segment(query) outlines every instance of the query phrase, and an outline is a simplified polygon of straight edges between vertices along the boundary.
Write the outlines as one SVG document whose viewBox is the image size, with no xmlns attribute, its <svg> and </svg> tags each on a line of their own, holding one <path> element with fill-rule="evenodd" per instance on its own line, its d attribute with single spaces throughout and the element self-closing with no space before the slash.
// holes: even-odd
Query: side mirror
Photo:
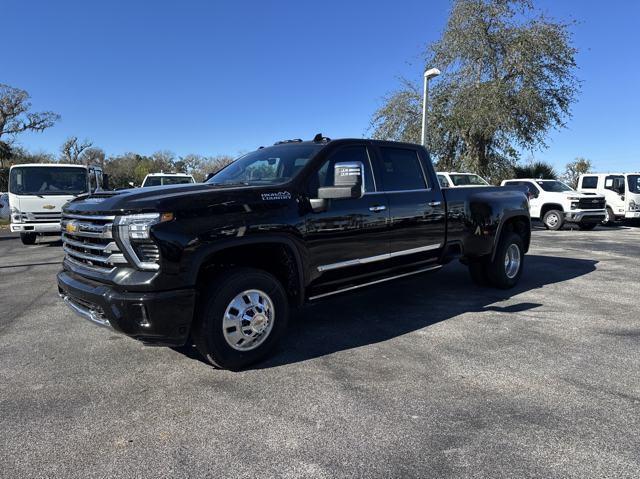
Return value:
<svg viewBox="0 0 640 479">
<path fill-rule="evenodd" d="M 340 162 L 335 164 L 334 169 L 334 186 L 322 187 L 318 189 L 318 195 L 319 199 L 354 199 L 361 198 L 364 194 L 364 166 L 362 162 Z"/>
</svg>

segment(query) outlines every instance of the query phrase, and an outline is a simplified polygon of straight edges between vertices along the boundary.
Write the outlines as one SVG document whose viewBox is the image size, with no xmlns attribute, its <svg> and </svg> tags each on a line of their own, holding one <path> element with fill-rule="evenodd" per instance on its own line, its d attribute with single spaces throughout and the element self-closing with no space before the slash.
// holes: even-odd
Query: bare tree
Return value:
<svg viewBox="0 0 640 479">
<path fill-rule="evenodd" d="M 80 142 L 76 136 L 72 136 L 65 141 L 61 147 L 60 161 L 64 163 L 78 164 L 82 163 L 82 156 L 83 152 L 92 146 L 92 142 L 85 140 Z"/>
<path fill-rule="evenodd" d="M 564 181 L 573 188 L 577 188 L 580 175 L 590 173 L 592 168 L 592 162 L 589 160 L 581 157 L 577 157 L 573 162 L 569 162 L 566 166 L 565 172 L 563 176 Z"/>
<path fill-rule="evenodd" d="M 106 155 L 104 150 L 98 147 L 92 147 L 94 146 L 86 148 L 81 154 L 80 157 L 80 163 L 87 165 L 95 165 L 100 166 L 104 168 Z"/>
<path fill-rule="evenodd" d="M 16 135 L 26 131 L 42 131 L 54 125 L 61 117 L 57 114 L 49 111 L 41 112 L 30 112 L 31 104 L 29 101 L 30 97 L 26 91 L 0 83 L 0 143 L 3 145 L 2 150 L 6 153 L 8 147 L 14 140 Z M 8 154 L 0 154 L 0 167 L 5 166 L 5 162 L 9 156 Z"/>
</svg>

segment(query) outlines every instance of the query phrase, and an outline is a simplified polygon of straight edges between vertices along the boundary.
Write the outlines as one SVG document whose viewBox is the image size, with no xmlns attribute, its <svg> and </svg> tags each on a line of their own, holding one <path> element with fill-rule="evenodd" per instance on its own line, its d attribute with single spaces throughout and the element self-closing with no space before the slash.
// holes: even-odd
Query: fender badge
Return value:
<svg viewBox="0 0 640 479">
<path fill-rule="evenodd" d="M 55 208 L 55 206 L 50 204 L 46 204 L 42 206 L 43 209 L 47 209 L 50 210 Z"/>
<path fill-rule="evenodd" d="M 263 193 L 262 192 L 261 197 L 263 201 L 276 200 L 287 200 L 291 199 L 291 193 L 287 191 L 280 191 L 278 192 Z"/>
</svg>

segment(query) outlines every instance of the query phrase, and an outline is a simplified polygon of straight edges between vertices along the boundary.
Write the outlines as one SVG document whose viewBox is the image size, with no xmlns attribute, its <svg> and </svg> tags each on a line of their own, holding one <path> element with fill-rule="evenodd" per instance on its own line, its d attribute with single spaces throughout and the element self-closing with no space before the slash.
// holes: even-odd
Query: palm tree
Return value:
<svg viewBox="0 0 640 479">
<path fill-rule="evenodd" d="M 536 161 L 524 166 L 514 166 L 514 178 L 554 179 L 558 179 L 558 174 L 550 164 L 540 161 Z"/>
</svg>

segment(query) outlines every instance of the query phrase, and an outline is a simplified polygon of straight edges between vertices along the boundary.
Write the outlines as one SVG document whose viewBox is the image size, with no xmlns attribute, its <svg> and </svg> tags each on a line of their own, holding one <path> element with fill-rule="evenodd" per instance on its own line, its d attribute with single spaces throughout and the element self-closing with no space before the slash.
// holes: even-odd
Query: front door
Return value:
<svg viewBox="0 0 640 479">
<path fill-rule="evenodd" d="M 380 146 L 376 148 L 380 183 L 379 188 L 387 198 L 390 212 L 389 244 L 391 258 L 399 258 L 402 263 L 409 263 L 436 258 L 444 247 L 445 235 L 445 206 L 442 191 L 431 183 L 435 180 L 428 177 L 424 162 L 429 158 L 421 158 L 419 150 L 400 146 Z"/>
<path fill-rule="evenodd" d="M 626 190 L 625 179 L 624 175 L 609 175 L 605 177 L 604 189 L 605 187 L 605 194 L 607 205 L 611 207 L 615 215 L 618 216 L 624 215 L 625 211 L 625 194 Z"/>
<path fill-rule="evenodd" d="M 318 198 L 318 187 L 334 185 L 334 165 L 339 162 L 361 162 L 364 166 L 364 177 L 365 193 L 361 198 L 353 199 L 326 200 L 326 205 L 322 211 L 311 211 L 306 215 L 305 224 L 306 243 L 308 247 L 312 281 L 316 284 L 355 276 L 362 273 L 364 266 L 388 254 L 389 245 L 386 235 L 389 213 L 387 198 L 383 195 L 375 195 L 376 189 L 368 148 L 365 144 L 345 146 L 335 151 L 310 177 L 308 189 L 309 199 Z"/>
</svg>

